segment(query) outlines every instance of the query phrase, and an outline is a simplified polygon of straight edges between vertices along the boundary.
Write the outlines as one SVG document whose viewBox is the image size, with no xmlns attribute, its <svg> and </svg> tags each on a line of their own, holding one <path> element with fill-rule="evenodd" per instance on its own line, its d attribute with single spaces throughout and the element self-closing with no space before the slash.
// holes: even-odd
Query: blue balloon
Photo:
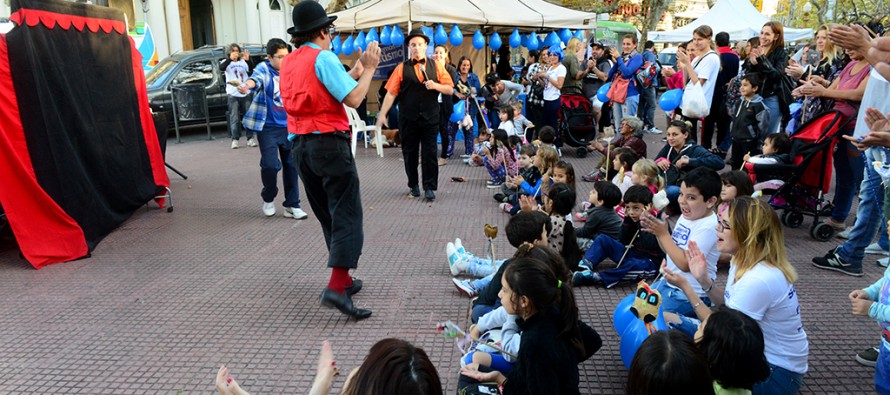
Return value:
<svg viewBox="0 0 890 395">
<path fill-rule="evenodd" d="M 527 48 L 528 46 L 529 35 L 525 34 L 524 33 L 521 37 L 520 45 Z"/>
<path fill-rule="evenodd" d="M 558 35 L 560 39 L 564 44 L 568 42 L 568 40 L 572 37 L 572 33 L 568 28 L 564 28 L 560 30 Z"/>
<path fill-rule="evenodd" d="M 530 50 L 535 50 L 539 49 L 540 45 L 540 43 L 538 37 L 536 33 L 531 33 L 528 39 L 527 48 Z"/>
<path fill-rule="evenodd" d="M 485 46 L 485 41 L 484 37 L 480 31 L 476 30 L 473 37 L 472 44 L 474 48 L 478 50 L 482 50 Z"/>
<path fill-rule="evenodd" d="M 449 37 L 451 45 L 456 47 L 462 45 L 463 41 L 463 35 L 459 28 L 457 24 L 454 24 Z"/>
<path fill-rule="evenodd" d="M 553 31 L 545 38 L 544 43 L 545 46 L 549 46 L 551 47 L 559 45 L 560 41 L 560 39 L 556 33 L 557 32 Z"/>
<path fill-rule="evenodd" d="M 519 31 L 515 28 L 514 30 L 509 37 L 509 40 L 508 40 L 510 47 L 515 48 L 521 45 L 521 37 Z"/>
<path fill-rule="evenodd" d="M 579 28 L 577 31 L 576 29 L 574 36 L 583 42 L 584 41 L 584 37 L 583 33 Z"/>
<path fill-rule="evenodd" d="M 360 31 L 356 37 L 354 41 L 354 51 L 359 53 L 359 49 L 364 50 L 365 50 L 367 46 L 365 42 L 365 33 Z"/>
<path fill-rule="evenodd" d="M 421 26 L 421 29 L 425 36 L 430 39 L 430 43 L 435 43 L 435 33 L 433 29 L 433 28 L 425 26 Z"/>
<path fill-rule="evenodd" d="M 400 28 L 398 25 L 394 25 L 393 29 L 391 33 L 391 41 L 392 45 L 400 46 L 404 45 L 405 37 Z"/>
<path fill-rule="evenodd" d="M 381 44 L 385 46 L 390 45 L 392 44 L 391 37 L 391 32 L 392 32 L 391 28 L 387 25 L 382 28 L 380 35 Z"/>
<path fill-rule="evenodd" d="M 341 40 L 339 35 L 333 38 L 331 45 L 331 49 L 335 54 L 339 55 L 341 51 L 341 44 L 342 46 Z"/>
<path fill-rule="evenodd" d="M 627 327 L 624 331 L 621 336 L 619 348 L 621 358 L 626 368 L 629 369 L 633 360 L 633 358 L 641 345 L 649 335 L 645 325 L 640 319 L 634 319 Z"/>
<path fill-rule="evenodd" d="M 366 36 L 365 41 L 365 47 L 372 42 L 376 41 L 379 42 L 379 37 L 377 33 L 377 29 L 375 28 L 371 28 Z"/>
<path fill-rule="evenodd" d="M 466 100 L 461 100 L 455 103 L 453 107 L 453 111 L 450 117 L 450 121 L 456 123 L 461 121 L 465 117 L 466 113 Z"/>
<path fill-rule="evenodd" d="M 669 328 L 663 317 L 663 305 L 659 307 L 658 314 L 656 320 L 653 324 L 656 330 L 668 330 Z"/>
<path fill-rule="evenodd" d="M 495 32 L 491 36 L 489 42 L 489 46 L 491 49 L 496 51 L 501 47 L 502 43 L 501 39 L 499 34 Z"/>
<path fill-rule="evenodd" d="M 682 89 L 675 89 L 665 92 L 659 99 L 659 105 L 663 111 L 668 112 L 672 111 L 679 107 L 682 101 L 683 91 Z"/>
<path fill-rule="evenodd" d="M 631 313 L 629 309 L 632 305 L 636 296 L 634 292 L 620 301 L 616 306 L 613 313 L 613 324 L 617 334 L 622 334 L 632 319 L 635 320 L 638 319 Z"/>
<path fill-rule="evenodd" d="M 347 56 L 352 54 L 354 50 L 354 39 L 352 35 L 350 34 L 348 38 L 343 42 L 342 47 L 342 53 Z"/>
<path fill-rule="evenodd" d="M 609 101 L 609 97 L 607 95 L 609 90 L 611 86 L 611 82 L 607 82 L 598 89 L 597 94 L 597 99 L 603 103 L 607 103 Z"/>
<path fill-rule="evenodd" d="M 434 36 L 434 41 L 436 45 L 443 45 L 448 43 L 449 39 L 448 35 L 445 30 L 443 25 L 439 24 L 436 29 Z"/>
</svg>

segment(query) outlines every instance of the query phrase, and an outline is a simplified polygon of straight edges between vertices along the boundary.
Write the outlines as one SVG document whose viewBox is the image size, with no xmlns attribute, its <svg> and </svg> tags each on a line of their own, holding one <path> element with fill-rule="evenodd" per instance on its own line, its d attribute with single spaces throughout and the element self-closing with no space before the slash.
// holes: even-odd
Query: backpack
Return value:
<svg viewBox="0 0 890 395">
<path fill-rule="evenodd" d="M 643 88 L 647 88 L 653 85 L 658 75 L 658 63 L 649 61 L 651 62 L 646 62 L 639 68 L 635 74 L 635 78 L 637 82 Z"/>
</svg>

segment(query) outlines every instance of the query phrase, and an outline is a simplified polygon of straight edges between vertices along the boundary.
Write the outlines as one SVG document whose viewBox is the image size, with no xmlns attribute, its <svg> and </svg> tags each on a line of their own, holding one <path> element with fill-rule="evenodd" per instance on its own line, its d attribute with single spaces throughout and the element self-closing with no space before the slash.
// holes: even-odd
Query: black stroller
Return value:
<svg viewBox="0 0 890 395">
<path fill-rule="evenodd" d="M 579 94 L 562 94 L 560 97 L 560 107 L 558 115 L 558 124 L 559 126 L 558 135 L 564 143 L 572 147 L 577 147 L 576 156 L 583 159 L 587 154 L 587 144 L 596 138 L 597 130 L 597 125 L 594 117 L 592 104 L 589 99 Z"/>
</svg>

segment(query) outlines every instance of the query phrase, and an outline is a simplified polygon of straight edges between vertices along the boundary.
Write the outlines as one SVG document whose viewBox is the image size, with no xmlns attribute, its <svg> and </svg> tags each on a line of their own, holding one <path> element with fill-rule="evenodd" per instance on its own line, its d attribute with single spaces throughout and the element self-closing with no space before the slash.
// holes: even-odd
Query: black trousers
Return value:
<svg viewBox="0 0 890 395">
<path fill-rule="evenodd" d="M 444 102 L 439 103 L 440 111 L 438 130 L 439 130 L 439 136 L 441 140 L 441 158 L 448 158 L 447 154 L 449 143 L 449 127 L 450 117 L 453 111 L 453 105 Z"/>
<path fill-rule="evenodd" d="M 439 130 L 438 117 L 432 121 L 416 120 L 408 120 L 403 118 L 399 120 L 402 143 L 402 150 L 406 174 L 408 179 L 408 188 L 418 187 L 419 181 L 417 165 L 419 156 L 422 162 L 421 168 L 423 177 L 422 190 L 437 190 L 438 172 L 436 139 Z"/>
<path fill-rule="evenodd" d="M 731 170 L 740 170 L 744 160 L 745 154 L 756 155 L 760 154 L 762 145 L 757 139 L 743 140 L 733 139 L 731 150 Z"/>
<path fill-rule="evenodd" d="M 701 145 L 705 148 L 709 149 L 713 146 L 711 142 L 716 128 L 716 140 L 715 147 L 719 147 L 725 138 L 730 126 L 730 120 L 725 105 L 725 92 L 715 92 L 709 114 L 704 120 Z"/>
<path fill-rule="evenodd" d="M 341 132 L 333 133 L 300 135 L 296 138 L 293 151 L 307 197 L 313 212 L 320 222 L 329 254 L 328 267 L 339 267 L 355 269 L 363 247 L 363 212 L 361 204 L 359 183 L 354 158 L 352 154 L 348 134 Z"/>
</svg>

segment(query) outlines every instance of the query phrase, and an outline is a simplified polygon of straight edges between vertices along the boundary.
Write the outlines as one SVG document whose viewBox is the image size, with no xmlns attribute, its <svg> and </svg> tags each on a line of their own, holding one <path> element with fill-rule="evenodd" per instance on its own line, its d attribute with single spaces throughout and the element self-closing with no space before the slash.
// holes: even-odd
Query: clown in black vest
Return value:
<svg viewBox="0 0 890 395">
<path fill-rule="evenodd" d="M 446 70 L 444 63 L 445 59 L 429 59 L 425 55 L 430 39 L 418 28 L 411 31 L 407 38 L 409 57 L 407 61 L 397 66 L 386 86 L 387 93 L 383 101 L 377 122 L 378 129 L 386 124 L 386 116 L 396 97 L 399 96 L 399 131 L 401 139 L 406 174 L 408 178 L 409 198 L 420 198 L 420 190 L 417 166 L 419 153 L 422 159 L 422 186 L 425 192 L 424 199 L 428 201 L 434 200 L 438 181 L 437 146 L 436 142 L 438 133 L 440 112 L 438 101 L 438 94 L 449 95 L 453 93 L 453 80 Z"/>
</svg>

